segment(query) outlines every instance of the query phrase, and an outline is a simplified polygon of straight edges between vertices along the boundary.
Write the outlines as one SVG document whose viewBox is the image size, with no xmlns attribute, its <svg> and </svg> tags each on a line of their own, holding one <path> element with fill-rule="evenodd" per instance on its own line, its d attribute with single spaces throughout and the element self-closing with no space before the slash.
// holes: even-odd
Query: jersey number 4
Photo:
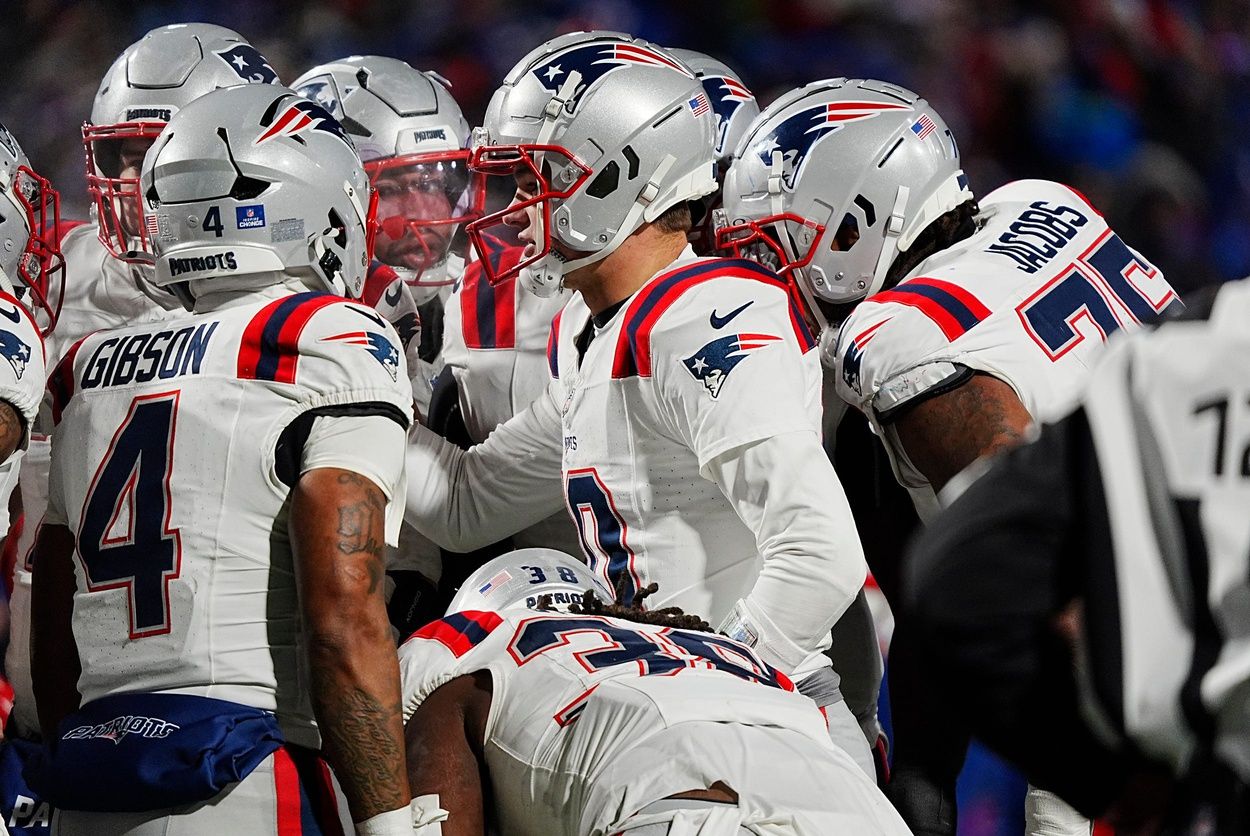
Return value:
<svg viewBox="0 0 1250 836">
<path fill-rule="evenodd" d="M 77 545 L 90 591 L 123 588 L 127 590 L 131 639 L 168 633 L 170 629 L 168 584 L 180 574 L 181 546 L 179 530 L 170 527 L 171 503 L 170 485 L 179 391 L 135 397 L 100 464 L 85 499 Z"/>
<path fill-rule="evenodd" d="M 1176 299 L 1174 292 L 1154 267 L 1132 252 L 1117 235 L 1108 230 L 1090 249 L 1017 307 L 1019 317 L 1029 335 L 1052 361 L 1057 361 L 1088 337 L 1096 336 L 1102 341 L 1124 324 L 1121 316 L 1127 316 L 1132 322 L 1151 322 Z"/>
</svg>

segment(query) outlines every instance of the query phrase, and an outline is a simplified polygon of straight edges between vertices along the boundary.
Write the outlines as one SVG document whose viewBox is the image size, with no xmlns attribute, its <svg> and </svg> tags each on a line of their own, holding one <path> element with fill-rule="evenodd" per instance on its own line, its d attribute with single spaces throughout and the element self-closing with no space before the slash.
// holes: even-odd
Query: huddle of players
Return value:
<svg viewBox="0 0 1250 836">
<path fill-rule="evenodd" d="M 863 559 L 843 494 L 820 448 L 822 387 L 865 413 L 926 520 L 970 481 L 968 467 L 1070 409 L 1106 336 L 1154 318 L 1177 301 L 1161 274 L 1120 240 L 1079 193 L 1053 182 L 1019 181 L 975 201 L 949 130 L 922 98 L 886 82 L 829 80 L 786 94 L 743 129 L 751 94 L 722 68 L 615 33 L 575 33 L 539 46 L 510 73 L 473 140 L 442 82 L 390 59 L 352 58 L 309 71 L 287 92 L 259 54 L 229 30 L 197 25 L 156 30 L 122 57 L 102 86 L 97 111 L 125 89 L 127 114 L 113 124 L 96 112 L 86 131 L 100 234 L 67 233 L 62 330 L 74 315 L 125 331 L 57 333 L 48 405 L 57 429 L 46 483 L 20 495 L 47 496 L 34 583 L 34 701 L 19 692 L 13 722 L 35 705 L 51 759 L 31 778 L 58 809 L 59 832 L 145 832 L 150 828 L 336 831 L 350 818 L 359 833 L 481 833 L 490 808 L 504 833 L 907 832 L 854 757 L 868 749 L 827 661 L 830 632 L 863 583 Z M 399 518 L 440 545 L 467 551 L 526 529 L 537 539 L 564 506 L 588 564 L 547 551 L 509 554 L 472 574 L 447 612 L 402 645 L 398 674 L 383 604 L 383 543 L 395 544 Z M 426 390 L 437 358 L 416 331 L 414 289 L 427 315 L 455 279 L 445 342 L 468 451 L 409 422 L 437 409 Z M 953 828 L 947 773 L 920 768 L 896 799 L 917 833 Z M 517 195 L 506 210 L 485 214 L 483 176 L 512 176 Z M 1055 800 L 1040 796 L 1033 828 L 1089 826 Z M 204 70 L 228 76 L 169 108 L 169 92 Z M 656 603 L 709 614 L 729 638 L 656 609 Z M 477 252 L 466 268 L 450 251 L 461 226 Z M 716 247 L 751 260 L 698 257 L 685 240 Z M 648 599 L 649 613 L 580 598 L 584 589 L 625 606 Z M 29 577 L 29 556 L 17 570 L 13 610 Z M 187 753 L 208 753 L 211 769 L 186 770 Z M 4 398 L 39 428 L 18 390 Z M 339 815 L 326 762 L 347 799 Z M 428 551 L 411 565 L 430 576 Z M 192 315 L 164 314 L 178 300 Z"/>
</svg>

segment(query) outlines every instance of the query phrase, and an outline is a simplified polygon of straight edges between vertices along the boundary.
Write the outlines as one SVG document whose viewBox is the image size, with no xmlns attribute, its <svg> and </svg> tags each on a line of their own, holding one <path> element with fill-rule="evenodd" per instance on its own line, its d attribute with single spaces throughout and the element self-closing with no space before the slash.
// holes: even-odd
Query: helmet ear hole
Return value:
<svg viewBox="0 0 1250 836">
<path fill-rule="evenodd" d="M 343 247 L 347 247 L 347 240 L 346 225 L 336 210 L 331 208 L 328 214 L 329 228 L 338 230 L 333 239 L 336 245 Z"/>
<path fill-rule="evenodd" d="M 616 190 L 619 184 L 620 174 L 620 168 L 616 161 L 610 161 L 586 189 L 587 194 L 598 199 L 606 198 Z"/>
<path fill-rule="evenodd" d="M 860 239 L 860 225 L 858 219 L 848 213 L 844 217 L 831 241 L 830 250 L 845 252 L 851 250 Z"/>
</svg>

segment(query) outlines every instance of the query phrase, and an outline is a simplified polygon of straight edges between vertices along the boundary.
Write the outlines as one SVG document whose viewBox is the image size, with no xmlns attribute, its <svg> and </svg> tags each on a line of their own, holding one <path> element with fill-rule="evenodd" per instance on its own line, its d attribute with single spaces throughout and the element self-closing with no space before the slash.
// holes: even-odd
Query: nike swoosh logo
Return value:
<svg viewBox="0 0 1250 836">
<path fill-rule="evenodd" d="M 753 304 L 754 300 L 750 300 L 731 312 L 724 316 L 718 316 L 715 310 L 711 312 L 709 320 L 711 325 L 714 329 L 721 329 L 748 307 Z"/>
<path fill-rule="evenodd" d="M 348 309 L 368 319 L 376 324 L 380 327 L 384 327 L 386 323 L 383 319 L 374 312 L 370 311 L 354 306 L 348 306 Z"/>
<path fill-rule="evenodd" d="M 402 297 L 402 285 L 398 282 L 393 283 L 394 293 L 392 294 L 389 288 L 384 295 L 385 302 L 392 307 L 398 304 Z"/>
<path fill-rule="evenodd" d="M 0 309 L 0 316 L 2 316 L 14 323 L 17 324 L 21 322 L 20 312 L 14 307 L 11 311 L 9 310 Z"/>
</svg>

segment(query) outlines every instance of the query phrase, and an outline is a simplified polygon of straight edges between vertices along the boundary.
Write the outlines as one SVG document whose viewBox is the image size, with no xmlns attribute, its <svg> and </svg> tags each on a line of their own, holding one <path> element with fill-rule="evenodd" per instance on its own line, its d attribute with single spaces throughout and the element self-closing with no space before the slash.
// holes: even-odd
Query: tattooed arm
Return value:
<svg viewBox="0 0 1250 836">
<path fill-rule="evenodd" d="M 978 373 L 956 389 L 925 400 L 896 419 L 896 430 L 900 441 L 910 460 L 939 492 L 953 477 L 978 458 L 1016 446 L 1023 442 L 1032 418 L 1011 387 L 995 377 Z"/>
<path fill-rule="evenodd" d="M 408 805 L 410 799 L 407 784 L 397 652 L 390 631 L 383 597 L 385 496 L 373 481 L 348 470 L 327 467 L 310 470 L 303 474 L 292 494 L 290 527 L 311 675 L 313 705 L 323 739 L 323 749 L 342 786 L 355 822 Z"/>
</svg>

